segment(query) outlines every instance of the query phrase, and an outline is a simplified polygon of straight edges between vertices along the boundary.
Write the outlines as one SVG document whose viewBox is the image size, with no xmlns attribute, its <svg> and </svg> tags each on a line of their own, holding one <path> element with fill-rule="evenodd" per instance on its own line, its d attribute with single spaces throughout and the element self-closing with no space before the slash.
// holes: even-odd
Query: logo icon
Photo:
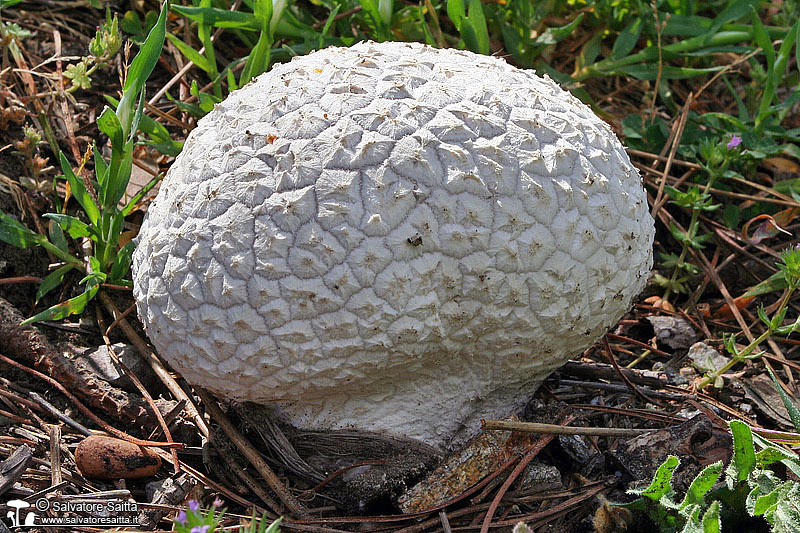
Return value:
<svg viewBox="0 0 800 533">
<path fill-rule="evenodd" d="M 34 526 L 36 515 L 34 512 L 28 512 L 25 516 L 24 523 L 20 522 L 20 511 L 31 506 L 31 504 L 23 500 L 15 500 L 17 499 L 8 501 L 6 505 L 14 510 L 10 510 L 7 512 L 7 516 L 11 521 L 11 527 L 16 528 L 26 526 Z"/>
</svg>

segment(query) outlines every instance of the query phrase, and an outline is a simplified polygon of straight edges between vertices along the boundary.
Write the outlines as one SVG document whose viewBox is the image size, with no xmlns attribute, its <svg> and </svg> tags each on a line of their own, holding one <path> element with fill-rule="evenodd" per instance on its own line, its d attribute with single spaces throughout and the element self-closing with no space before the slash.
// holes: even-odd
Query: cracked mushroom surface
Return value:
<svg viewBox="0 0 800 533">
<path fill-rule="evenodd" d="M 625 313 L 645 283 L 651 266 L 654 229 L 640 177 L 609 126 L 552 80 L 511 66 L 499 58 L 411 43 L 364 43 L 348 48 L 327 48 L 279 65 L 231 95 L 197 123 L 148 210 L 133 258 L 134 290 L 140 318 L 159 353 L 190 382 L 209 388 L 227 399 L 271 404 L 285 421 L 304 429 L 360 429 L 419 439 L 441 449 L 477 432 L 480 418 L 502 417 L 522 406 L 546 376 L 598 338 Z"/>
</svg>

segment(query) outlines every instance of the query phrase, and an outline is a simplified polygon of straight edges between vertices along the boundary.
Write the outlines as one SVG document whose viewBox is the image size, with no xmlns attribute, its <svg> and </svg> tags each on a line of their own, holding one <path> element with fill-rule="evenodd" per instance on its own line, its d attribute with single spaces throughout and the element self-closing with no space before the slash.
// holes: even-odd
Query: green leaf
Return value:
<svg viewBox="0 0 800 533">
<path fill-rule="evenodd" d="M 79 179 L 75 174 L 69 162 L 66 158 L 63 152 L 59 152 L 59 156 L 61 167 L 70 186 L 72 194 L 79 203 L 93 225 L 97 226 L 100 218 L 100 213 L 99 209 L 87 191 L 82 179 Z"/>
<path fill-rule="evenodd" d="M 256 45 L 251 51 L 248 57 L 239 80 L 239 85 L 243 86 L 253 78 L 266 71 L 269 67 L 271 48 L 273 40 L 271 28 L 270 24 L 273 12 L 273 5 L 272 0 L 261 0 L 255 4 L 255 15 L 260 24 L 261 31 Z M 377 8 L 371 0 L 369 0 L 374 8 L 374 15 L 377 16 Z M 201 100 L 201 107 L 206 108 Z M 380 19 L 375 23 L 380 25 Z"/>
<path fill-rule="evenodd" d="M 715 462 L 702 470 L 694 479 L 687 490 L 684 498 L 680 505 L 681 510 L 693 504 L 703 504 L 706 493 L 712 489 L 721 474 L 723 466 L 722 462 Z"/>
<path fill-rule="evenodd" d="M 462 25 L 466 17 L 466 9 L 463 0 L 447 0 L 447 4 L 446 8 L 448 17 L 449 17 L 458 31 L 461 32 Z"/>
<path fill-rule="evenodd" d="M 95 295 L 99 288 L 99 280 L 89 281 L 86 287 L 85 292 L 64 302 L 55 305 L 23 321 L 20 325 L 25 325 L 46 320 L 59 320 L 73 314 L 78 314 L 82 312 L 87 304 Z"/>
<path fill-rule="evenodd" d="M 761 2 L 757 0 L 734 0 L 721 12 L 714 19 L 711 26 L 706 33 L 709 39 L 720 30 L 723 25 L 746 16 L 750 14 L 754 7 Z"/>
<path fill-rule="evenodd" d="M 161 173 L 154 177 L 137 193 L 130 199 L 121 212 L 123 217 L 129 215 L 143 197 L 148 192 L 163 178 L 164 174 Z"/>
<path fill-rule="evenodd" d="M 490 54 L 488 31 L 482 5 L 480 0 L 470 0 L 467 18 L 467 25 L 471 31 L 462 31 L 463 36 L 469 48 L 474 52 L 486 55 Z"/>
<path fill-rule="evenodd" d="M 771 108 L 775 93 L 783 78 L 787 63 L 789 59 L 800 29 L 800 21 L 789 30 L 780 48 L 773 64 L 773 68 L 768 70 L 767 77 L 758 113 L 755 120 L 755 133 L 760 134 L 763 130 L 764 122 L 768 116 L 774 112 Z"/>
<path fill-rule="evenodd" d="M 719 500 L 715 500 L 709 507 L 703 517 L 702 521 L 703 533 L 720 533 L 721 529 L 720 504 Z"/>
<path fill-rule="evenodd" d="M 93 140 L 93 157 L 95 164 L 95 174 L 97 182 L 100 186 L 104 183 L 108 173 L 108 165 L 99 150 L 95 142 Z"/>
<path fill-rule="evenodd" d="M 198 23 L 204 25 L 208 25 L 221 28 L 231 28 L 255 31 L 260 30 L 260 25 L 254 14 L 210 7 L 199 7 L 183 6 L 175 4 L 170 7 L 173 11 Z"/>
<path fill-rule="evenodd" d="M 116 146 L 121 147 L 125 144 L 125 136 L 121 125 L 119 119 L 113 110 L 109 107 L 105 106 L 101 114 L 96 121 L 99 130 L 106 134 L 111 141 L 112 147 Z M 103 171 L 103 181 L 99 181 L 100 175 L 97 174 L 99 184 L 102 189 L 106 173 Z"/>
<path fill-rule="evenodd" d="M 664 496 L 672 493 L 671 479 L 674 472 L 680 463 L 679 459 L 675 456 L 669 455 L 667 459 L 659 466 L 650 485 L 646 488 L 642 490 L 629 490 L 628 493 L 645 497 L 657 502 Z"/>
<path fill-rule="evenodd" d="M 172 33 L 167 33 L 166 38 L 170 40 L 186 58 L 198 67 L 207 73 L 211 73 L 212 69 L 206 58 L 193 48 L 180 39 Z"/>
<path fill-rule="evenodd" d="M 800 410 L 780 385 L 771 369 L 766 367 L 769 374 L 773 382 L 773 384 L 787 410 L 796 431 L 800 432 Z"/>
<path fill-rule="evenodd" d="M 567 24 L 559 27 L 549 27 L 540 35 L 535 38 L 532 42 L 533 45 L 538 46 L 544 46 L 558 43 L 569 36 L 580 23 L 584 17 L 584 13 L 580 13 L 574 20 Z"/>
<path fill-rule="evenodd" d="M 782 290 L 788 287 L 785 277 L 782 271 L 780 271 L 775 273 L 765 280 L 748 290 L 742 297 L 752 297 L 770 293 Z"/>
<path fill-rule="evenodd" d="M 788 451 L 773 445 L 771 445 L 764 448 L 756 453 L 756 460 L 758 468 L 764 468 L 777 462 L 786 461 L 795 461 L 798 459 L 796 455 Z"/>
<path fill-rule="evenodd" d="M 750 474 L 754 470 L 756 463 L 752 432 L 748 425 L 738 420 L 731 420 L 729 424 L 733 439 L 733 456 L 729 465 L 726 471 L 726 479 L 729 489 L 734 490 L 736 484 L 745 481 Z"/>
<path fill-rule="evenodd" d="M 775 60 L 775 53 L 772 42 L 764 28 L 756 9 L 752 8 L 752 21 L 754 33 L 754 39 L 756 43 L 763 51 L 766 57 L 768 70 L 773 69 Z"/>
<path fill-rule="evenodd" d="M 53 220 L 73 238 L 89 237 L 93 240 L 97 241 L 100 236 L 95 228 L 88 225 L 77 218 L 69 215 L 50 213 L 48 213 L 43 216 Z"/>
<path fill-rule="evenodd" d="M 28 248 L 32 246 L 42 245 L 48 238 L 29 229 L 21 223 L 0 211 L 0 240 L 12 245 L 22 248 Z"/>
<path fill-rule="evenodd" d="M 129 92 L 135 94 L 139 93 L 152 72 L 156 64 L 161 53 L 166 33 L 166 15 L 169 8 L 169 0 L 165 0 L 162 6 L 158 19 L 140 48 L 139 52 L 134 58 L 129 68 L 123 87 L 123 92 Z"/>
<path fill-rule="evenodd" d="M 637 17 L 629 24 L 624 28 L 615 41 L 610 56 L 613 59 L 618 59 L 627 55 L 633 50 L 639 39 L 642 30 L 643 18 Z"/>
<path fill-rule="evenodd" d="M 129 270 L 135 245 L 133 241 L 128 241 L 117 253 L 109 275 L 109 282 L 115 282 L 121 280 L 125 277 Z"/>
<path fill-rule="evenodd" d="M 36 293 L 35 302 L 37 303 L 47 294 L 62 283 L 65 275 L 77 265 L 73 264 L 67 264 L 60 267 L 48 275 L 40 284 Z"/>
<path fill-rule="evenodd" d="M 166 32 L 166 15 L 169 8 L 169 0 L 165 0 L 156 23 L 151 30 L 131 63 L 123 85 L 123 95 L 117 109 L 117 114 L 124 133 L 129 130 L 132 119 L 131 115 L 135 109 L 135 100 L 144 88 L 147 79 L 154 69 L 162 50 Z"/>
<path fill-rule="evenodd" d="M 768 470 L 760 470 L 754 472 L 749 482 L 752 489 L 749 493 L 746 499 L 746 511 L 752 516 L 761 516 L 775 508 L 779 499 L 787 492 L 790 487 L 791 482 L 781 483 L 775 474 Z"/>
<path fill-rule="evenodd" d="M 779 499 L 774 510 L 768 512 L 764 515 L 766 519 L 772 526 L 772 533 L 792 533 L 800 531 L 800 509 L 798 508 L 800 501 L 800 485 L 793 483 L 791 487 L 785 495 Z"/>
<path fill-rule="evenodd" d="M 49 240 L 59 249 L 65 253 L 69 253 L 69 247 L 63 232 L 62 228 L 54 221 L 50 221 L 48 224 L 48 232 Z"/>
</svg>

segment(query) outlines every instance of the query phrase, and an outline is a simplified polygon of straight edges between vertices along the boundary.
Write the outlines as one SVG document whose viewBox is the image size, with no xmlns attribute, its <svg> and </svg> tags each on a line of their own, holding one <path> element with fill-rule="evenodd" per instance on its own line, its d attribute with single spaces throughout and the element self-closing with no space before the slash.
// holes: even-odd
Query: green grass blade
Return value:
<svg viewBox="0 0 800 533">
<path fill-rule="evenodd" d="M 167 32 L 166 38 L 172 42 L 185 57 L 199 68 L 207 73 L 211 73 L 211 68 L 206 58 L 193 48 L 173 34 Z"/>
<path fill-rule="evenodd" d="M 151 30 L 131 63 L 123 85 L 123 94 L 116 112 L 124 132 L 128 133 L 131 126 L 132 114 L 135 110 L 135 100 L 144 88 L 147 79 L 154 69 L 162 50 L 166 32 L 166 15 L 169 8 L 169 0 L 165 0 L 156 23 Z"/>
<path fill-rule="evenodd" d="M 272 42 L 272 38 L 270 25 L 273 9 L 272 0 L 258 0 L 254 6 L 254 10 L 256 17 L 260 24 L 261 31 L 256 45 L 251 51 L 240 76 L 239 85 L 243 86 L 252 79 L 268 69 Z"/>
<path fill-rule="evenodd" d="M 100 213 L 99 209 L 87 191 L 82 180 L 75 175 L 73 169 L 63 153 L 59 151 L 59 156 L 61 167 L 70 186 L 72 194 L 80 204 L 92 224 L 97 226 L 100 218 Z"/>
<path fill-rule="evenodd" d="M 676 79 L 685 79 L 717 72 L 725 67 L 692 68 L 690 67 L 680 67 L 668 65 L 663 65 L 661 69 L 661 80 Z M 613 72 L 613 74 L 624 74 L 642 80 L 655 80 L 658 78 L 659 70 L 658 64 L 646 63 L 622 67 Z"/>
<path fill-rule="evenodd" d="M 714 19 L 711 26 L 706 34 L 710 37 L 717 33 L 724 25 L 735 20 L 748 16 L 754 8 L 760 4 L 760 0 L 734 0 L 721 12 Z"/>
<path fill-rule="evenodd" d="M 324 38 L 328 33 L 340 9 L 341 5 L 336 5 L 334 9 L 330 13 L 323 28 L 319 38 L 318 48 L 324 48 Z"/>
<path fill-rule="evenodd" d="M 43 297 L 62 283 L 65 275 L 76 266 L 74 264 L 68 264 L 60 267 L 48 275 L 40 284 L 36 293 L 35 302 L 38 303 Z"/>
<path fill-rule="evenodd" d="M 211 7 L 207 8 L 199 7 L 183 6 L 175 4 L 171 6 L 171 10 L 200 24 L 222 28 L 239 29 L 253 31 L 258 31 L 260 26 L 254 14 Z"/>
<path fill-rule="evenodd" d="M 94 228 L 75 217 L 69 215 L 50 213 L 48 213 L 43 216 L 53 220 L 65 231 L 73 238 L 89 237 L 93 240 L 97 240 L 99 236 L 98 232 Z"/>
<path fill-rule="evenodd" d="M 800 410 L 780 385 L 771 369 L 767 366 L 767 370 L 773 382 L 774 386 L 787 410 L 794 427 L 796 431 L 800 432 Z"/>
<path fill-rule="evenodd" d="M 42 245 L 44 241 L 48 241 L 46 237 L 29 229 L 21 223 L 15 220 L 0 210 L 0 240 L 20 248 L 28 248 L 32 246 Z"/>
<path fill-rule="evenodd" d="M 87 304 L 95 295 L 99 288 L 99 280 L 87 286 L 85 292 L 77 296 L 63 302 L 55 305 L 23 321 L 20 325 L 24 325 L 47 320 L 59 320 L 68 316 L 81 313 L 85 308 Z"/>
<path fill-rule="evenodd" d="M 639 39 L 642 30 L 643 22 L 643 18 L 637 18 L 624 28 L 615 41 L 610 56 L 613 59 L 618 59 L 627 55 L 633 50 Z"/>
<path fill-rule="evenodd" d="M 800 22 L 797 22 L 786 35 L 773 64 L 773 68 L 768 71 L 767 78 L 758 114 L 755 121 L 755 129 L 757 134 L 763 130 L 764 121 L 773 111 L 771 108 L 775 93 L 783 78 L 788 60 L 791 56 L 791 53 L 800 30 Z"/>
<path fill-rule="evenodd" d="M 756 43 L 763 51 L 767 62 L 768 70 L 772 70 L 774 68 L 775 58 L 775 53 L 772 42 L 765 30 L 756 10 L 752 9 L 752 21 L 754 32 L 754 39 Z"/>
<path fill-rule="evenodd" d="M 104 183 L 108 172 L 108 165 L 104 158 L 98 149 L 96 144 L 93 140 L 93 157 L 95 165 L 95 174 L 97 181 L 100 186 Z"/>
<path fill-rule="evenodd" d="M 466 21 L 471 30 L 469 33 L 471 39 L 474 39 L 472 51 L 486 55 L 490 54 L 488 30 L 482 6 L 481 0 L 470 0 L 469 5 L 469 9 Z"/>
<path fill-rule="evenodd" d="M 393 0 L 378 0 L 378 11 L 381 19 L 383 23 L 387 28 L 391 27 L 391 23 L 393 12 Z"/>
<path fill-rule="evenodd" d="M 129 215 L 141 200 L 164 176 L 163 172 L 154 177 L 146 184 L 130 199 L 121 212 L 123 217 Z"/>
<path fill-rule="evenodd" d="M 446 9 L 448 17 L 449 17 L 458 31 L 461 32 L 464 19 L 466 18 L 466 9 L 463 0 L 447 0 Z"/>
<path fill-rule="evenodd" d="M 109 282 L 117 282 L 123 279 L 127 274 L 130 268 L 133 253 L 135 246 L 133 241 L 128 241 L 117 253 L 109 274 Z"/>
<path fill-rule="evenodd" d="M 166 16 L 169 9 L 169 0 L 165 0 L 156 23 L 151 30 L 131 64 L 126 77 L 123 87 L 123 92 L 131 92 L 135 94 L 139 93 L 152 72 L 156 64 L 161 53 L 166 33 Z"/>
</svg>

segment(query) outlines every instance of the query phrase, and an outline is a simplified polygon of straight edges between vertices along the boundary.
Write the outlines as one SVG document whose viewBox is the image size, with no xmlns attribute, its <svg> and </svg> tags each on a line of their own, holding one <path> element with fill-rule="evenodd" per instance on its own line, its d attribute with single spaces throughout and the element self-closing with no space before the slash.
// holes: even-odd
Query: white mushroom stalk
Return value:
<svg viewBox="0 0 800 533">
<path fill-rule="evenodd" d="M 348 48 L 328 48 L 277 66 L 230 96 L 199 122 L 168 174 L 144 221 L 134 256 L 134 294 L 148 335 L 163 357 L 187 379 L 229 399 L 271 404 L 285 421 L 304 429 L 360 429 L 419 439 L 440 449 L 478 431 L 480 418 L 502 417 L 523 405 L 543 378 L 598 338 L 625 313 L 643 287 L 651 267 L 654 226 L 639 175 L 608 125 L 548 78 L 510 66 L 501 59 L 416 44 L 367 42 Z"/>
</svg>

